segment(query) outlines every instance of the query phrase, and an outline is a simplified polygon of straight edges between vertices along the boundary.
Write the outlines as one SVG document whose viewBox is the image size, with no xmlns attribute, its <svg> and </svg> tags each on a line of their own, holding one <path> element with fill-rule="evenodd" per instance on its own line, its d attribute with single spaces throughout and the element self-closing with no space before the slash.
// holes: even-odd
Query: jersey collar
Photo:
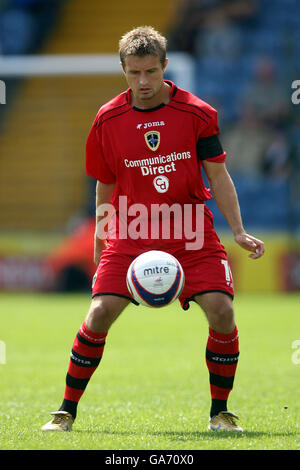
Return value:
<svg viewBox="0 0 300 470">
<path fill-rule="evenodd" d="M 155 107 L 146 109 L 142 109 L 135 106 L 131 107 L 136 111 L 143 112 L 152 112 L 162 108 L 163 107 L 167 105 L 165 103 L 161 103 Z M 177 91 L 177 87 L 172 81 L 168 80 L 164 80 L 165 82 L 169 84 L 171 88 L 170 93 L 170 101 L 174 97 Z M 131 89 L 129 87 L 126 92 L 126 96 L 127 102 L 130 106 L 130 101 L 131 101 L 130 97 L 130 93 Z"/>
</svg>

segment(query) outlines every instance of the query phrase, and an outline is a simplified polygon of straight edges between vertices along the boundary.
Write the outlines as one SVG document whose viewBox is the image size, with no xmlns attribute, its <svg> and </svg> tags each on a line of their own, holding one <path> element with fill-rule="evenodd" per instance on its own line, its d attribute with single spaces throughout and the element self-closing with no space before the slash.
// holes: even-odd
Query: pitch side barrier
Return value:
<svg viewBox="0 0 300 470">
<path fill-rule="evenodd" d="M 56 54 L 54 55 L 37 55 L 15 56 L 8 56 L 0 57 L 0 79 L 8 77 L 22 78 L 36 76 L 97 75 L 102 75 L 123 74 L 120 64 L 119 54 L 71 54 L 63 55 Z M 178 86 L 188 90 L 193 93 L 195 90 L 195 64 L 194 60 L 189 54 L 178 52 L 170 52 L 168 55 L 169 61 L 166 74 L 171 77 Z"/>
</svg>

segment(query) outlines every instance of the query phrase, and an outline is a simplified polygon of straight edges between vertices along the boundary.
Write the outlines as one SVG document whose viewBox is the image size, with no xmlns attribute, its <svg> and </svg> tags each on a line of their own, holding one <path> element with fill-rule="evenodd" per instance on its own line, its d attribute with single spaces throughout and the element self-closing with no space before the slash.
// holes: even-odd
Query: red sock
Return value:
<svg viewBox="0 0 300 470">
<path fill-rule="evenodd" d="M 239 348 L 238 331 L 235 326 L 235 330 L 230 334 L 221 334 L 209 329 L 209 335 L 206 348 L 206 361 L 209 372 L 209 374 L 211 397 L 215 405 L 217 399 L 224 402 L 226 404 L 229 394 L 232 389 L 239 355 Z"/>
<path fill-rule="evenodd" d="M 66 384 L 63 402 L 60 409 L 71 413 L 75 420 L 78 402 L 83 394 L 90 379 L 100 362 L 103 354 L 107 332 L 103 333 L 95 333 L 89 330 L 84 321 L 75 338 L 72 348 L 69 365 L 66 377 Z"/>
</svg>

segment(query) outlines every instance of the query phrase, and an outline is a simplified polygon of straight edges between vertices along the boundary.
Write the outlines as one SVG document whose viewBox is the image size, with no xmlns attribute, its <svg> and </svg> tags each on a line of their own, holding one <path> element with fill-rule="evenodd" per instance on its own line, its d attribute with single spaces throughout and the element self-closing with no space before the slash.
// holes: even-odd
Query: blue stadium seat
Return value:
<svg viewBox="0 0 300 470">
<path fill-rule="evenodd" d="M 242 213 L 244 223 L 247 229 L 272 230 L 285 230 L 288 225 L 288 215 L 287 208 L 288 188 L 286 182 L 278 181 L 272 179 L 266 178 L 251 179 L 244 176 L 232 175 L 237 191 Z M 207 201 L 207 206 L 213 211 L 215 227 L 218 229 L 228 229 L 228 224 L 217 207 L 215 200 Z"/>
</svg>

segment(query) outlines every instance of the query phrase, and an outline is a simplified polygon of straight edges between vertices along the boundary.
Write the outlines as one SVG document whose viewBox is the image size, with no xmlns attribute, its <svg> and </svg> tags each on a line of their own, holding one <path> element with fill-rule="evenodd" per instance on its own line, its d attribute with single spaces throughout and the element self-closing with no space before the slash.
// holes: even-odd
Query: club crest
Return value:
<svg viewBox="0 0 300 470">
<path fill-rule="evenodd" d="M 144 134 L 144 135 L 147 146 L 153 151 L 157 150 L 160 144 L 160 132 L 156 131 L 150 131 Z"/>
</svg>

